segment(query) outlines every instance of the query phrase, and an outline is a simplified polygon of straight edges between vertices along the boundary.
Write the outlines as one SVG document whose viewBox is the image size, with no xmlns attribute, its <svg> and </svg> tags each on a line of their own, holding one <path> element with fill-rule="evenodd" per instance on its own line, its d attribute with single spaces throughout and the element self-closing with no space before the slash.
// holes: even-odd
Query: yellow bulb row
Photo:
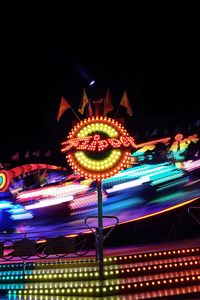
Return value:
<svg viewBox="0 0 200 300">
<path fill-rule="evenodd" d="M 111 138 L 119 136 L 117 130 L 112 127 L 109 125 L 101 123 L 92 123 L 94 124 L 90 124 L 81 129 L 77 135 L 77 137 L 85 137 L 91 134 L 91 133 L 99 131 L 106 134 Z"/>
<path fill-rule="evenodd" d="M 99 161 L 92 159 L 88 158 L 83 151 L 76 152 L 75 154 L 78 164 L 85 168 L 89 170 L 103 170 L 101 171 L 109 169 L 115 165 L 116 163 L 120 158 L 122 154 L 121 150 L 111 150 L 111 151 L 110 155 L 106 158 Z"/>
<path fill-rule="evenodd" d="M 109 257 L 105 257 L 104 260 L 105 263 L 114 261 L 115 262 L 119 260 L 129 260 L 141 258 L 159 257 L 164 256 L 182 254 L 193 254 L 200 253 L 200 248 L 196 247 L 195 248 L 191 248 L 172 250 L 154 252 L 139 254 L 130 255 Z M 31 264 L 27 263 L 27 267 L 34 266 L 37 271 L 37 267 L 46 266 L 66 265 L 70 265 L 79 264 L 77 263 L 85 264 L 94 263 L 96 259 L 89 259 L 87 260 L 67 261 L 63 261 L 60 263 L 49 262 L 35 263 Z M 13 265 L 9 265 L 9 267 L 14 268 L 16 267 L 19 268 L 23 267 L 23 264 L 11 264 Z M 0 269 L 4 269 L 8 267 L 8 265 L 2 264 L 1 266 L 0 264 Z"/>
<path fill-rule="evenodd" d="M 127 260 L 148 258 L 164 256 L 171 255 L 183 254 L 198 253 L 200 252 L 200 248 L 190 248 L 192 249 L 187 248 L 189 249 L 185 249 L 171 250 L 165 251 L 153 252 L 141 254 L 136 254 L 127 256 L 123 256 L 115 257 L 104 258 L 104 262 L 110 262 L 120 260 Z"/>
<path fill-rule="evenodd" d="M 133 290 L 138 289 L 140 290 L 144 288 L 148 288 L 156 286 L 164 287 L 169 286 L 182 286 L 185 281 L 188 285 L 191 282 L 199 282 L 200 280 L 200 275 L 191 275 L 189 276 L 179 277 L 162 279 L 156 280 L 152 280 L 141 282 L 131 283 L 125 284 L 121 284 L 92 288 L 94 287 L 82 287 L 74 288 L 76 287 L 66 288 L 56 288 L 50 289 L 46 288 L 40 289 L 35 289 L 15 290 L 9 291 L 9 294 L 13 293 L 14 294 L 18 293 L 19 295 L 36 294 L 42 295 L 49 294 L 58 294 L 56 295 L 63 294 L 87 294 L 92 295 L 90 294 L 108 293 L 109 291 L 116 292 L 120 290 Z"/>
<path fill-rule="evenodd" d="M 200 264 L 198 260 L 193 261 L 175 262 L 169 263 L 159 264 L 148 266 L 144 266 L 131 268 L 119 269 L 115 269 L 107 271 L 104 272 L 104 276 L 108 278 L 111 276 L 112 277 L 116 275 L 123 274 L 128 274 L 132 273 L 145 272 L 164 269 L 165 271 L 169 270 L 173 270 L 181 267 L 181 269 L 185 267 L 190 267 L 194 266 L 196 267 Z M 95 272 L 91 271 L 90 272 L 86 272 L 82 273 L 82 272 L 67 273 L 61 274 L 62 273 L 56 274 L 43 274 L 25 275 L 24 278 L 26 280 L 36 280 L 41 279 L 39 280 L 48 279 L 62 279 L 91 278 L 97 277 L 100 275 L 99 274 L 96 270 Z M 4 277 L 0 277 L 0 279 L 4 281 L 17 280 L 18 278 L 22 280 L 24 276 L 2 276 Z"/>
</svg>

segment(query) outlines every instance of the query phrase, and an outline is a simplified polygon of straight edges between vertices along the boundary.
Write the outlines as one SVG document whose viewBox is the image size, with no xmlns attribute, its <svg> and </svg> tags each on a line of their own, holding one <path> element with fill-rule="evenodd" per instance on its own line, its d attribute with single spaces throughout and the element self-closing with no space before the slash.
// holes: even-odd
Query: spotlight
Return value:
<svg viewBox="0 0 200 300">
<path fill-rule="evenodd" d="M 94 85 L 95 81 L 93 80 L 92 80 L 89 85 L 91 86 Z"/>
</svg>

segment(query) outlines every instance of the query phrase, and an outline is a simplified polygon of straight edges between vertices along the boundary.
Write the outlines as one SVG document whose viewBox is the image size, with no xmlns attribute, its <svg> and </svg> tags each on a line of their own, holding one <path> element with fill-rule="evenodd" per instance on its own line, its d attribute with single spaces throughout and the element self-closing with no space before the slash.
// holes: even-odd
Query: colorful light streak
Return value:
<svg viewBox="0 0 200 300">
<path fill-rule="evenodd" d="M 119 184 L 115 185 L 111 188 L 110 189 L 106 189 L 106 191 L 108 194 L 111 193 L 118 191 L 125 190 L 123 189 L 128 189 L 134 187 L 142 185 L 144 183 L 149 181 L 149 178 L 148 177 L 145 177 L 135 180 L 124 183 Z"/>
<path fill-rule="evenodd" d="M 75 198 L 72 196 L 66 196 L 64 197 L 52 199 L 48 199 L 40 201 L 40 202 L 28 205 L 25 205 L 25 209 L 27 210 L 31 210 L 41 208 L 48 207 L 56 205 L 67 202 L 71 201 Z"/>
<path fill-rule="evenodd" d="M 184 174 L 184 172 L 180 170 L 181 171 L 176 170 L 174 171 L 170 174 L 167 175 L 169 176 L 162 176 L 161 178 L 154 180 L 151 182 L 151 186 L 157 185 L 167 181 L 173 180 L 177 178 L 182 177 Z"/>
<path fill-rule="evenodd" d="M 23 202 L 23 201 L 31 199 L 31 200 L 35 199 L 48 198 L 53 198 L 65 196 L 74 195 L 77 193 L 82 192 L 84 192 L 88 190 L 88 185 L 74 184 L 69 184 L 68 182 L 68 185 L 65 185 L 53 187 L 40 188 L 35 190 L 32 190 L 20 193 L 16 198 L 17 198 L 18 202 Z"/>
<path fill-rule="evenodd" d="M 174 201 L 176 203 L 181 201 L 185 204 L 185 200 L 192 196 L 198 195 L 198 179 L 193 181 L 193 175 L 192 171 L 195 171 L 195 179 L 198 174 L 195 170 L 200 168 L 200 159 L 194 159 L 196 160 L 185 161 L 178 163 L 167 162 L 156 164 L 135 165 L 131 168 L 123 170 L 111 178 L 104 179 L 102 187 L 109 194 L 105 203 L 105 212 L 112 212 L 120 216 L 120 220 L 125 221 L 123 220 L 133 221 L 138 218 L 138 209 L 144 210 L 145 214 L 148 210 L 150 218 L 152 212 L 161 207 L 172 206 Z M 80 218 L 84 218 L 87 213 L 96 213 L 95 206 L 97 199 L 93 198 L 92 201 L 87 201 L 87 197 L 94 187 L 92 178 L 84 182 L 81 180 L 75 184 L 71 181 L 61 185 L 46 187 L 35 190 L 23 192 L 18 195 L 17 201 L 24 203 L 33 200 L 39 201 L 44 200 L 50 201 L 68 194 L 62 189 L 64 186 L 69 186 L 73 185 L 78 186 L 86 183 L 86 189 L 74 192 L 74 199 L 69 201 L 69 205 L 74 202 L 74 208 L 77 212 Z M 152 207 L 150 203 L 152 200 L 151 196 L 159 198 L 159 192 L 164 191 L 166 195 L 171 193 L 171 189 L 176 187 L 179 189 L 180 185 L 185 194 L 175 196 L 173 192 L 171 199 L 168 195 L 164 200 L 160 199 L 160 203 L 156 204 Z M 111 193 L 114 191 L 120 191 L 121 187 L 125 192 L 126 196 L 122 194 L 120 198 L 112 197 Z M 20 211 L 15 211 L 14 207 L 9 204 L 9 208 L 5 205 L 3 209 L 12 214 L 20 214 Z M 196 184 L 194 192 L 189 189 L 185 189 L 185 187 Z M 47 190 L 54 187 L 54 191 L 43 193 L 42 189 Z M 140 197 L 139 193 L 145 191 L 146 198 Z M 78 202 L 78 198 L 83 194 L 83 202 Z M 186 176 L 188 171 L 192 173 L 190 175 L 188 172 L 189 180 Z M 148 196 L 148 190 L 150 186 L 150 196 Z M 137 203 L 137 197 L 142 199 Z M 137 195 L 135 198 L 134 194 L 136 190 Z M 158 192 L 151 194 L 152 191 Z M 45 207 L 49 206 L 46 202 Z M 57 187 L 61 189 L 56 191 Z M 140 183 L 144 180 L 144 184 Z M 43 194 L 39 194 L 41 190 Z M 146 203 L 148 203 L 148 207 L 146 207 Z M 20 195 L 25 195 L 20 198 Z M 140 187 L 135 189 L 134 187 Z M 130 214 L 128 211 L 130 208 Z"/>
<path fill-rule="evenodd" d="M 166 176 L 172 175 L 172 171 L 177 171 L 177 170 L 176 166 L 168 163 L 163 163 L 161 164 L 136 166 L 122 171 L 118 174 L 108 179 L 103 180 L 103 187 L 106 188 L 111 187 L 111 186 L 124 183 L 128 181 L 132 181 L 134 179 L 145 178 L 144 182 L 152 181 Z"/>
<path fill-rule="evenodd" d="M 193 160 L 195 161 L 191 160 L 183 162 L 183 168 L 188 171 L 190 171 L 200 168 L 200 159 L 196 160 Z"/>
<path fill-rule="evenodd" d="M 13 204 L 9 201 L 1 201 L 0 204 L 0 209 L 7 209 L 13 207 Z"/>
<path fill-rule="evenodd" d="M 8 211 L 10 214 L 20 214 L 24 212 L 25 212 L 24 207 L 20 205 L 13 205 L 11 210 L 10 208 Z"/>
<path fill-rule="evenodd" d="M 19 220 L 32 219 L 33 217 L 33 215 L 29 212 L 23 212 L 25 213 L 14 214 L 9 217 L 13 220 Z"/>
<path fill-rule="evenodd" d="M 149 213 L 145 215 L 138 217 L 135 218 L 130 220 L 120 222 L 120 224 L 124 224 L 141 220 L 152 217 L 168 212 L 181 207 L 185 205 L 189 204 L 199 199 L 199 197 L 194 197 L 196 198 L 193 198 L 189 200 L 182 203 L 176 204 L 178 205 L 171 206 L 165 209 L 163 209 L 153 213 Z M 105 226 L 105 228 L 109 228 L 110 227 L 114 225 L 112 225 L 110 226 Z"/>
<path fill-rule="evenodd" d="M 31 172 L 41 170 L 55 170 L 66 171 L 66 168 L 61 167 L 53 165 L 45 164 L 27 164 L 13 168 L 9 170 L 9 174 L 11 179 L 18 177 L 22 175 L 25 176 L 25 174 L 29 174 Z"/>
<path fill-rule="evenodd" d="M 97 205 L 97 191 L 96 191 L 92 193 L 86 193 L 88 194 L 81 196 L 75 198 L 77 199 L 73 199 L 75 200 L 69 203 L 71 204 L 68 205 L 71 210 L 80 209 L 82 209 L 86 207 L 90 207 L 96 205 Z M 104 202 L 107 198 L 106 192 L 102 191 L 102 199 Z"/>
<path fill-rule="evenodd" d="M 187 176 L 186 178 L 182 178 L 172 182 L 165 184 L 162 185 L 155 190 L 158 192 L 171 189 L 172 188 L 176 187 L 180 185 L 185 184 L 186 187 L 186 183 L 190 180 L 189 179 Z"/>
</svg>

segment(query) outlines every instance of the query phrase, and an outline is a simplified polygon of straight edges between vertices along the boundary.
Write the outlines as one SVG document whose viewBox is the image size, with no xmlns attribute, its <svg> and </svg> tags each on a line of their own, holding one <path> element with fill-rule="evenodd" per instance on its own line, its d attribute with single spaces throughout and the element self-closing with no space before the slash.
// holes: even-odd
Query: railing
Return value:
<svg viewBox="0 0 200 300">
<path fill-rule="evenodd" d="M 198 219 L 197 216 L 196 217 L 192 211 L 200 211 L 200 207 L 189 207 L 188 210 L 188 212 L 199 225 L 200 223 L 200 219 Z M 200 216 L 198 217 L 200 218 Z"/>
<path fill-rule="evenodd" d="M 90 219 L 98 219 L 98 216 L 89 216 L 85 218 L 85 225 L 90 229 L 93 234 L 95 238 L 96 257 L 97 261 L 99 259 L 98 246 L 99 239 L 98 238 L 98 227 L 92 226 L 87 222 Z M 108 219 L 115 219 L 116 221 L 116 223 L 108 226 L 111 228 L 108 231 L 103 237 L 103 241 L 105 241 L 109 236 L 114 229 L 115 229 L 119 222 L 119 219 L 115 216 L 102 216 L 103 219 L 107 218 Z"/>
<path fill-rule="evenodd" d="M 10 234 L 1 235 L 0 240 L 0 258 L 7 261 L 19 258 L 25 261 L 31 258 L 47 258 L 51 257 L 60 258 L 66 257 L 70 255 L 74 257 L 75 256 L 83 256 L 87 254 L 91 249 L 88 243 L 89 239 L 89 236 L 85 234 L 88 229 L 89 228 L 77 228 L 77 234 L 67 234 L 66 231 L 55 231 L 51 233 L 47 231 L 39 232 L 34 232 L 14 234 L 8 235 Z M 92 227 L 89 233 L 92 233 L 97 229 Z"/>
<path fill-rule="evenodd" d="M 70 234 L 65 231 L 55 231 L 51 232 L 47 231 L 37 232 L 32 232 L 9 234 L 2 234 L 0 237 L 0 259 L 3 259 L 5 261 L 22 259 L 24 262 L 31 258 L 34 259 L 42 258 L 40 259 L 52 258 L 52 256 L 55 258 L 63 258 L 71 255 L 71 257 L 78 256 L 82 256 L 87 255 L 90 250 L 95 250 L 93 255 L 91 251 L 91 256 L 94 255 L 98 261 L 99 257 L 98 252 L 98 226 L 91 226 L 88 222 L 89 219 L 98 219 L 98 216 L 89 216 L 85 218 L 85 223 L 86 227 L 80 228 L 76 228 L 76 234 Z M 103 237 L 103 241 L 105 241 L 118 224 L 120 220 L 114 216 L 103 216 L 103 219 L 114 219 L 115 223 L 108 226 L 110 228 L 107 232 Z M 89 242 L 91 241 L 91 233 L 95 239 L 95 249 L 91 249 Z"/>
</svg>

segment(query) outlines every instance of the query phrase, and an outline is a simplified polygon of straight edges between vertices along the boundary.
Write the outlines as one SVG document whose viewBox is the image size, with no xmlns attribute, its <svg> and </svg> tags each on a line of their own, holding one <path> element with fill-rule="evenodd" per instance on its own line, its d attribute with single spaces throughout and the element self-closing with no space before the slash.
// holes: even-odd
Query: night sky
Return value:
<svg viewBox="0 0 200 300">
<path fill-rule="evenodd" d="M 53 144 L 55 139 L 60 139 L 70 131 L 72 121 L 76 118 L 72 111 L 67 111 L 59 123 L 55 121 L 61 97 L 63 94 L 76 112 L 80 103 L 83 87 L 86 91 L 89 98 L 105 97 L 107 86 L 110 90 L 115 112 L 125 89 L 134 112 L 132 119 L 122 111 L 118 113 L 125 118 L 128 128 L 133 128 L 133 132 L 140 131 L 150 124 L 157 126 L 169 125 L 169 120 L 177 120 L 177 122 L 194 121 L 199 118 L 199 47 L 199 21 L 197 4 L 189 2 L 148 2 L 137 1 L 110 5 L 96 4 L 87 1 L 81 4 L 75 1 L 73 6 L 57 6 L 48 4 L 46 7 L 16 4 L 1 10 L 1 66 L 0 70 L 1 78 L 1 117 L 0 121 L 1 129 L 1 152 L 14 151 L 18 148 L 38 143 L 38 148 L 47 141 Z M 89 86 L 89 79 L 93 79 L 97 82 L 93 87 Z"/>
</svg>

